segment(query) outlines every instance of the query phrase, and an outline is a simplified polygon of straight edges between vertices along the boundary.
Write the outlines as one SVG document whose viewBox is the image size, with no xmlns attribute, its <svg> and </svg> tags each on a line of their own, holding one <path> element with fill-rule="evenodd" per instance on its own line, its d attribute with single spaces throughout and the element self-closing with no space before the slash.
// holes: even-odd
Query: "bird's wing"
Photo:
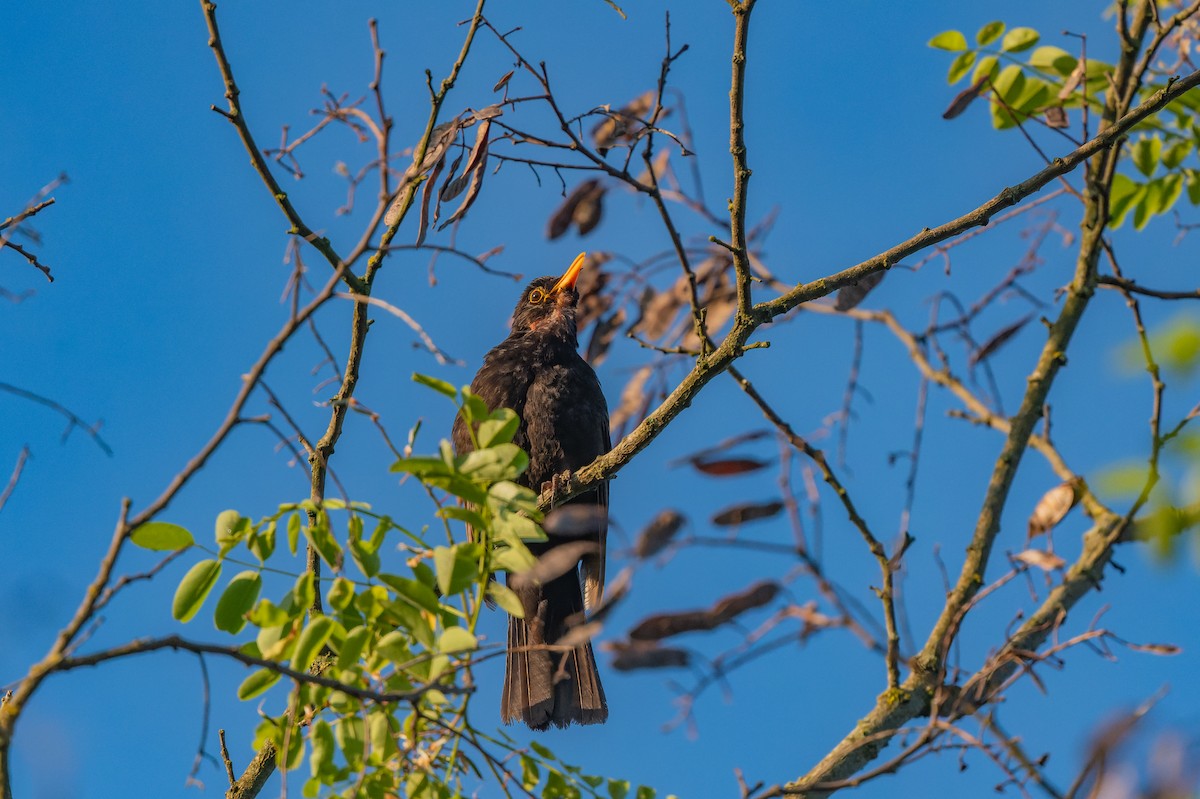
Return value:
<svg viewBox="0 0 1200 799">
<path fill-rule="evenodd" d="M 607 528 L 608 522 L 606 513 L 597 533 L 598 550 L 593 554 L 585 556 L 582 560 L 582 568 L 584 584 L 585 609 L 590 611 L 598 607 L 602 599 L 605 581 Z M 609 484 L 607 480 L 597 487 L 597 503 L 607 511 L 609 504 Z M 603 447 L 602 452 L 606 453 L 612 450 L 610 429 L 606 412 L 604 420 L 602 437 Z"/>
</svg>

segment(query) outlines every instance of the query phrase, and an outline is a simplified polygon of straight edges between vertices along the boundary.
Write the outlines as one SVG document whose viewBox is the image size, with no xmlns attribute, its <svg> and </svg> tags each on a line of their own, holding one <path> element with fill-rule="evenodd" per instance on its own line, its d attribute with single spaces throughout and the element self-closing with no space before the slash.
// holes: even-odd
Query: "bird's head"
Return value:
<svg viewBox="0 0 1200 799">
<path fill-rule="evenodd" d="M 586 253 L 580 253 L 561 277 L 547 276 L 535 279 L 524 290 L 512 315 L 512 332 L 519 334 L 535 331 L 560 335 L 572 341 L 576 340 L 576 307 L 579 297 L 575 284 L 586 260 Z"/>
</svg>

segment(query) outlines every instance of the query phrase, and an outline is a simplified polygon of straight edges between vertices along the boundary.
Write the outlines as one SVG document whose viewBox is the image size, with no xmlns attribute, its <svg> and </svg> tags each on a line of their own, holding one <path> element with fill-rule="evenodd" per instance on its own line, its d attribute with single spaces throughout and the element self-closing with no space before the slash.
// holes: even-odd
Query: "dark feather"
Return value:
<svg viewBox="0 0 1200 799">
<path fill-rule="evenodd" d="M 522 419 L 513 442 L 530 453 L 529 467 L 519 481 L 536 492 L 565 472 L 577 471 L 611 449 L 607 406 L 596 374 L 577 352 L 575 311 L 578 296 L 573 287 L 549 294 L 558 279 L 550 276 L 531 282 L 514 311 L 512 333 L 488 353 L 470 388 L 492 408 L 509 407 Z M 534 729 L 605 722 L 607 706 L 590 643 L 555 647 L 556 642 L 585 622 L 585 606 L 596 608 L 603 593 L 607 516 L 597 524 L 590 546 L 580 547 L 580 536 L 548 536 L 547 542 L 530 544 L 532 553 L 545 563 L 563 560 L 555 555 L 575 553 L 578 564 L 558 564 L 545 582 L 514 577 L 507 582 L 523 603 L 525 619 L 509 618 L 508 653 L 501 714 L 505 722 L 521 721 Z M 608 506 L 608 487 L 606 482 L 593 491 L 570 500 L 573 504 Z M 471 450 L 470 436 L 461 417 L 454 422 L 453 444 L 460 454 Z"/>
</svg>

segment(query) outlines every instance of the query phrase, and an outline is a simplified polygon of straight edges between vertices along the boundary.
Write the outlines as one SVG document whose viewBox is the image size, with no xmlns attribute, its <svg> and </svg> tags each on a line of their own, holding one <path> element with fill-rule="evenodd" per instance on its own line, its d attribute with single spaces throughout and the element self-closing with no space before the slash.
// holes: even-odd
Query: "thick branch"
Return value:
<svg viewBox="0 0 1200 799">
<path fill-rule="evenodd" d="M 748 187 L 751 171 L 747 164 L 747 151 L 744 136 L 744 116 L 743 111 L 749 23 L 755 0 L 743 0 L 732 5 L 735 22 L 734 48 L 732 58 L 732 84 L 730 92 L 730 150 L 733 160 L 734 192 L 730 210 L 731 251 L 733 255 L 737 286 L 737 314 L 749 318 L 752 307 L 750 267 L 747 251 L 746 226 L 745 222 Z"/>
<path fill-rule="evenodd" d="M 952 235 L 958 232 L 956 225 L 974 217 L 985 220 L 997 209 L 1010 205 L 1093 154 L 1100 154 L 1087 171 L 1084 216 L 1075 273 L 1057 320 L 1051 325 L 1047 340 L 1029 377 L 1020 410 L 1012 420 L 1005 444 L 997 459 L 960 574 L 922 650 L 914 660 L 914 671 L 905 682 L 903 695 L 882 695 L 871 713 L 803 777 L 782 789 L 787 794 L 822 796 L 830 792 L 826 785 L 854 774 L 878 755 L 893 731 L 916 716 L 926 712 L 942 683 L 945 657 L 964 616 L 981 586 L 1013 479 L 1058 370 L 1065 364 L 1069 342 L 1095 290 L 1097 261 L 1102 248 L 1102 234 L 1108 219 L 1108 198 L 1117 159 L 1117 150 L 1105 150 L 1105 142 L 1115 144 L 1120 133 L 1171 100 L 1171 94 L 1200 83 L 1200 70 L 1159 92 L 1133 112 L 1123 113 L 1142 76 L 1132 69 L 1146 27 L 1148 0 L 1139 3 L 1131 35 L 1125 39 L 1112 90 L 1108 93 L 1102 133 L 1064 159 L 1060 159 L 1017 187 L 1001 194 L 965 218 L 923 235 Z M 1090 588 L 1098 585 L 1117 535 L 1104 534 L 1084 556 L 1089 561 L 1060 594 L 1062 607 L 1069 607 Z M 805 288 L 801 287 L 766 305 L 786 304 Z M 1110 514 L 1096 521 L 1100 530 L 1114 526 L 1117 520 Z M 895 262 L 886 260 L 874 266 L 859 265 L 863 275 Z M 1047 632 L 1040 628 L 1031 641 Z"/>
<path fill-rule="evenodd" d="M 825 296 L 874 272 L 889 268 L 919 250 L 950 238 L 968 229 L 986 224 L 995 213 L 1016 203 L 1062 175 L 1079 167 L 1087 158 L 1115 145 L 1129 129 L 1200 83 L 1199 70 L 1157 92 L 1142 104 L 1082 146 L 1016 186 L 1006 189 L 975 210 L 933 229 L 929 229 L 855 266 L 808 284 L 801 284 L 778 298 L 754 306 L 755 317 L 734 325 L 719 348 L 707 358 L 699 359 L 691 371 L 655 410 L 608 453 L 572 475 L 569 485 L 556 496 L 560 500 L 581 494 L 614 475 L 653 440 L 663 428 L 690 404 L 703 387 L 741 355 L 750 336 L 758 326 L 805 302 Z M 540 499 L 541 506 L 548 510 L 551 498 L 549 492 Z"/>
<path fill-rule="evenodd" d="M 813 282 L 799 285 L 776 299 L 758 304 L 754 309 L 770 319 L 785 313 L 800 304 L 829 294 L 843 286 L 855 283 L 867 275 L 892 267 L 916 252 L 957 235 L 971 228 L 987 224 L 993 215 L 1021 201 L 1057 178 L 1074 170 L 1092 156 L 1116 145 L 1123 135 L 1140 122 L 1200 84 L 1200 70 L 1169 84 L 1086 143 L 1067 155 L 1056 159 L 1049 166 L 1015 186 L 1005 189 L 982 205 L 965 215 L 932 229 L 927 229 L 903 242 L 859 264 Z"/>
</svg>

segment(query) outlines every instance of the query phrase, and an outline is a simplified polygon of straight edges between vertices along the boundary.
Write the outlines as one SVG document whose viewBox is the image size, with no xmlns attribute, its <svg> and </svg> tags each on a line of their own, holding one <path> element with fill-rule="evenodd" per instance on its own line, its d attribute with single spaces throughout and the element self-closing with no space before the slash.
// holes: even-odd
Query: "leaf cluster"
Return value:
<svg viewBox="0 0 1200 799">
<path fill-rule="evenodd" d="M 495 778 L 509 758 L 519 759 L 521 775 L 510 774 L 528 793 L 539 787 L 544 797 L 630 796 L 630 784 L 582 775 L 578 768 L 559 763 L 541 746 L 528 753 L 510 739 L 487 736 L 467 723 L 474 660 L 499 648 L 482 641 L 477 629 L 485 598 L 516 617 L 523 613 L 515 593 L 491 576 L 496 572 L 525 572 L 536 563 L 525 542 L 545 539 L 535 493 L 514 482 L 528 466 L 528 455 L 512 442 L 520 421 L 511 409 L 490 409 L 477 396 L 436 379 L 417 374 L 416 381 L 451 399 L 471 430 L 475 451 L 458 457 L 444 440 L 435 454 L 402 457 L 391 471 L 416 479 L 435 501 L 447 543 L 433 543 L 431 528 L 410 529 L 363 503 L 331 499 L 280 504 L 274 512 L 257 520 L 230 509 L 217 515 L 213 546 L 199 546 L 191 532 L 177 525 L 155 521 L 135 529 L 130 540 L 148 550 L 203 549 L 212 555 L 192 564 L 178 585 L 172 607 L 174 618 L 188 623 L 209 603 L 216 630 L 239 638 L 236 652 L 258 665 L 236 690 L 242 701 L 260 697 L 280 683 L 292 682 L 285 707 L 277 714 L 264 714 L 255 732 L 254 747 L 273 743 L 279 768 L 296 771 L 307 761 L 311 772 L 301 795 L 450 797 L 460 795 L 490 770 Z M 303 567 L 270 596 L 267 589 L 300 560 L 302 543 L 318 554 L 329 574 L 319 579 Z M 453 535 L 451 522 L 465 523 L 470 537 Z M 247 565 L 222 584 L 226 566 Z M 635 796 L 651 798 L 655 792 L 643 787 Z"/>
<path fill-rule="evenodd" d="M 1094 58 L 1082 59 L 1053 44 L 1038 46 L 1042 34 L 1030 27 L 1007 28 L 1000 20 L 983 25 L 974 35 L 974 45 L 958 30 L 946 30 L 930 39 L 929 46 L 956 54 L 946 77 L 952 86 L 970 75 L 970 86 L 959 94 L 945 116 L 958 116 L 977 97 L 987 96 L 993 126 L 998 129 L 1010 129 L 1033 122 L 1055 129 L 1069 129 L 1074 124 L 1085 126 L 1085 112 L 1095 121 L 1103 111 L 1114 65 Z M 1115 175 L 1109 202 L 1110 225 L 1117 229 L 1130 217 L 1136 230 L 1141 230 L 1153 217 L 1168 213 L 1185 192 L 1191 204 L 1200 206 L 1200 164 L 1195 157 L 1200 139 L 1200 94 L 1188 92 L 1135 127 L 1129 139 L 1122 146 L 1122 162 L 1134 168 Z M 1151 71 L 1139 92 L 1142 101 L 1167 86 L 1174 76 Z"/>
</svg>

